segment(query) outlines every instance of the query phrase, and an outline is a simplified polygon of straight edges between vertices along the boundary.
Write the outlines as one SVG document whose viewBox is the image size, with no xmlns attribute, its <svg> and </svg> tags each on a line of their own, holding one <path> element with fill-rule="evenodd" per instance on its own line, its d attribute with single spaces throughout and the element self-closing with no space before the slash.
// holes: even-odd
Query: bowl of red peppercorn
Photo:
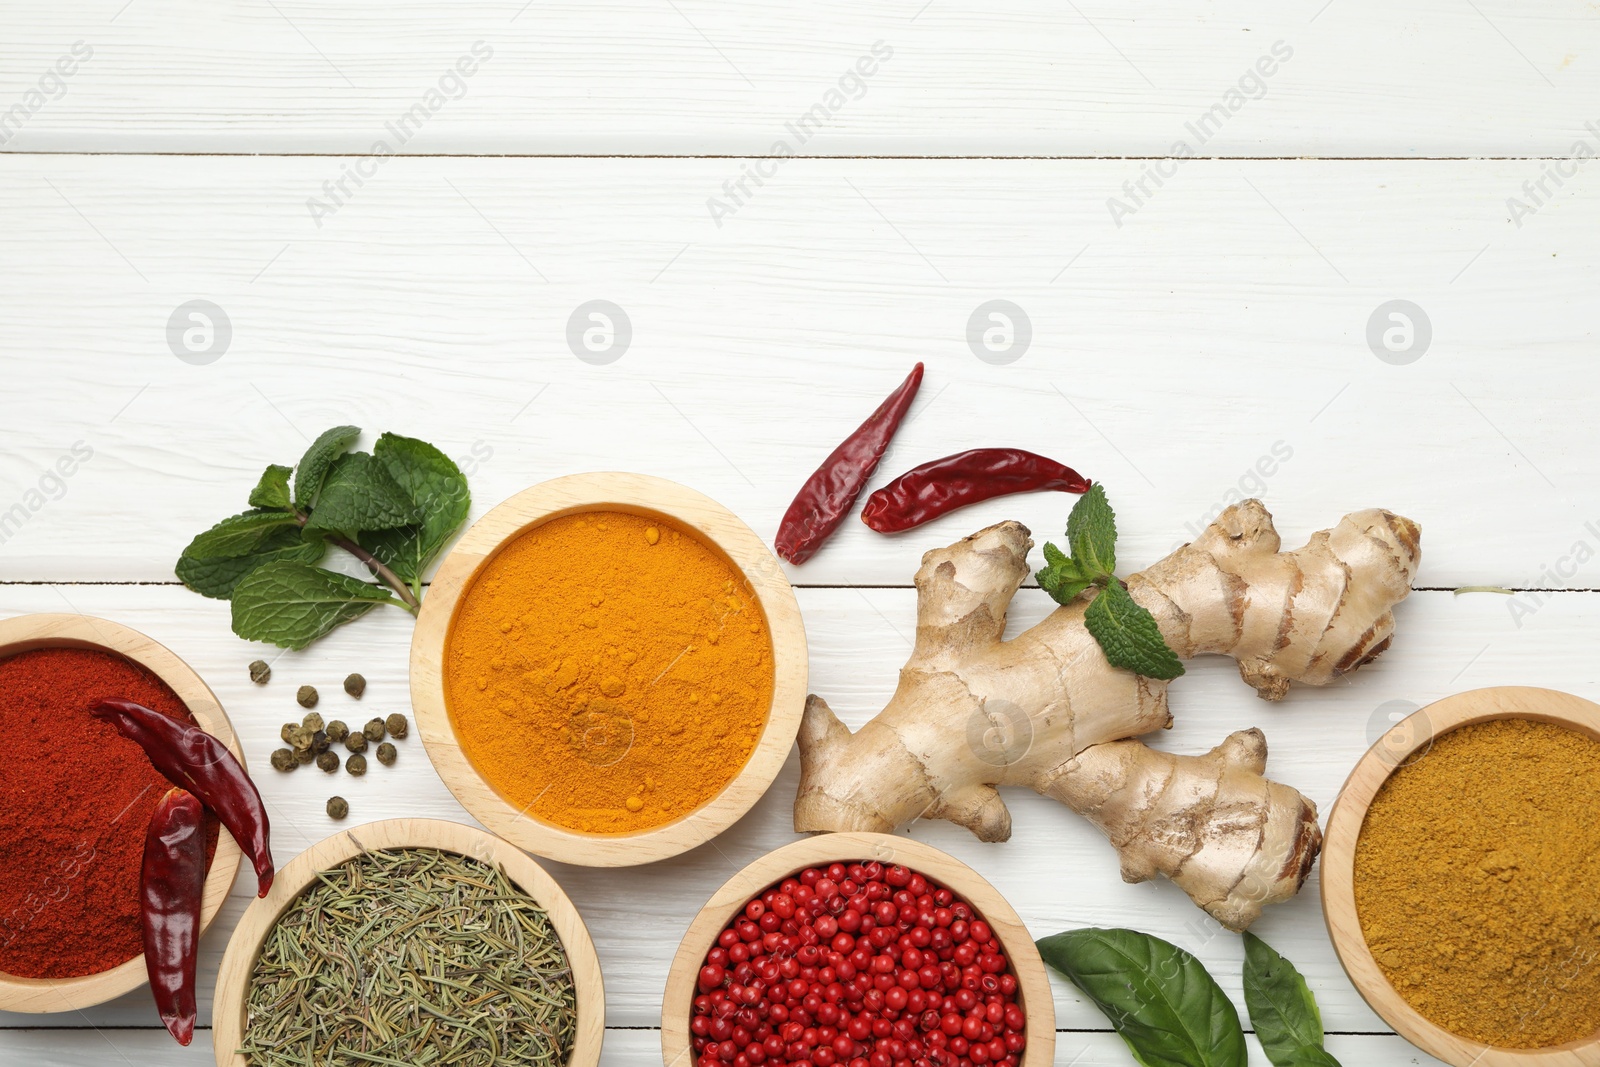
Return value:
<svg viewBox="0 0 1600 1067">
<path fill-rule="evenodd" d="M 109 620 L 69 614 L 35 614 L 0 621 L 0 725 L 7 737 L 7 765 L 0 783 L 0 1010 L 40 1013 L 86 1008 L 131 992 L 148 981 L 142 946 L 140 875 L 146 835 L 155 809 L 170 785 L 136 743 L 89 713 L 95 702 L 109 697 L 133 700 L 180 721 L 190 721 L 217 739 L 242 763 L 241 749 L 220 703 L 198 674 L 174 653 L 143 634 Z M 205 847 L 210 855 L 199 912 L 202 932 L 214 920 L 235 878 L 242 854 L 231 836 L 207 816 Z"/>
<path fill-rule="evenodd" d="M 909 838 L 873 833 L 830 833 L 776 849 L 742 870 L 716 892 L 691 924 L 674 958 L 663 1001 L 662 1038 L 664 1063 L 700 1067 L 1049 1067 L 1054 1053 L 1054 1010 L 1046 972 L 1030 934 L 1012 908 L 982 876 L 955 858 Z"/>
</svg>

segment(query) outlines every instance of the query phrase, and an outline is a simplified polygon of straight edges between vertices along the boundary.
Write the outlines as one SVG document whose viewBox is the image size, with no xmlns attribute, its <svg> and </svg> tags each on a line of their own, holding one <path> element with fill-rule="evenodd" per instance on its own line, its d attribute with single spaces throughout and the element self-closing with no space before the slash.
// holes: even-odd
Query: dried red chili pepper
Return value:
<svg viewBox="0 0 1600 1067">
<path fill-rule="evenodd" d="M 162 1022 L 182 1047 L 190 1045 L 196 1021 L 196 965 L 206 864 L 206 837 L 202 805 L 196 797 L 181 788 L 172 788 L 158 803 L 150 822 L 145 841 L 140 887 L 144 958 L 151 987 Z"/>
<path fill-rule="evenodd" d="M 140 744 L 154 765 L 174 784 L 189 790 L 218 817 L 250 859 L 258 877 L 258 895 L 265 897 L 273 881 L 274 867 L 270 852 L 268 818 L 260 795 L 244 768 L 222 743 L 199 727 L 181 722 L 133 702 L 119 699 L 104 699 L 91 708 L 91 714 L 114 725 L 120 734 Z"/>
<path fill-rule="evenodd" d="M 1054 490 L 1082 494 L 1092 485 L 1074 470 L 1049 458 L 1019 449 L 988 448 L 971 450 L 925 463 L 906 472 L 872 494 L 863 508 L 862 521 L 877 532 L 890 533 L 911 529 L 959 508 L 1003 495 L 1043 490 Z"/>
<path fill-rule="evenodd" d="M 916 396 L 925 369 L 920 361 L 901 385 L 886 398 L 867 420 L 838 446 L 804 484 L 785 513 L 774 541 L 779 556 L 797 565 L 809 559 L 846 518 Z"/>
</svg>

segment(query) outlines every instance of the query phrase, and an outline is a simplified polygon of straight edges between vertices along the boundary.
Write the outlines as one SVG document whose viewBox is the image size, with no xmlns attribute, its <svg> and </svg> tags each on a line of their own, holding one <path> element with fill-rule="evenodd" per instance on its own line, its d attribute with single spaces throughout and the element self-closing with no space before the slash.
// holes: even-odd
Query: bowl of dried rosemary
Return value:
<svg viewBox="0 0 1600 1067">
<path fill-rule="evenodd" d="M 1600 972 L 1589 964 L 1600 952 L 1600 822 L 1600 705 L 1573 695 L 1541 688 L 1505 686 L 1458 693 L 1423 707 L 1389 729 L 1357 763 L 1329 814 L 1320 871 L 1324 916 L 1341 965 L 1369 1005 L 1404 1038 L 1454 1067 L 1578 1067 L 1600 1063 Z"/>
<path fill-rule="evenodd" d="M 525 852 L 477 828 L 441 820 L 394 819 L 352 828 L 314 845 L 281 869 L 268 896 L 254 901 L 235 930 L 222 962 L 213 1011 L 215 1056 L 218 1067 L 285 1067 L 314 1062 L 324 1067 L 352 1067 L 382 1063 L 489 1062 L 543 1067 L 593 1067 L 599 1060 L 605 1020 L 603 981 L 594 946 L 578 911 L 556 882 Z"/>
</svg>

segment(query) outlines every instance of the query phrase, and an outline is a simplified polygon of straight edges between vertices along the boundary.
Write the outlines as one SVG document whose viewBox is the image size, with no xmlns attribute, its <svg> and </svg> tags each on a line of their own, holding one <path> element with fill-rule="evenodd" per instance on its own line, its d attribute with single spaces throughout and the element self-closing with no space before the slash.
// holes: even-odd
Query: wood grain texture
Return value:
<svg viewBox="0 0 1600 1067">
<path fill-rule="evenodd" d="M 1148 740 L 1172 752 L 1203 752 L 1235 729 L 1259 725 L 1270 743 L 1268 775 L 1302 790 L 1325 813 L 1357 760 L 1398 715 L 1451 693 L 1489 685 L 1540 685 L 1580 694 L 1600 693 L 1600 661 L 1590 653 L 1600 620 L 1600 597 L 1578 593 L 1556 594 L 1525 619 L 1512 618 L 1505 596 L 1417 593 L 1398 606 L 1395 645 L 1378 660 L 1332 688 L 1295 690 L 1278 706 L 1257 700 L 1225 658 L 1201 658 L 1172 688 L 1173 729 Z M 280 723 L 303 714 L 293 697 L 301 683 L 323 690 L 322 714 L 357 721 L 406 708 L 410 617 L 397 610 L 370 615 L 297 654 L 244 643 L 229 633 L 227 606 L 169 586 L 0 586 L 0 605 L 7 611 L 76 610 L 118 620 L 171 647 L 206 678 L 228 709 L 242 746 L 257 767 L 278 744 Z M 985 845 L 948 823 L 916 823 L 908 833 L 979 870 L 1011 903 L 1035 937 L 1084 926 L 1129 926 L 1156 934 L 1196 953 L 1240 1005 L 1242 955 L 1237 938 L 1212 922 L 1169 883 L 1123 884 L 1115 852 L 1093 828 L 1052 801 L 1014 789 L 1004 797 L 1013 814 L 1014 839 L 1003 845 Z M 758 856 L 797 838 L 791 826 L 799 763 L 792 753 L 773 786 L 743 819 L 711 843 L 672 859 L 620 872 L 550 863 L 545 866 L 582 910 L 606 973 L 610 1025 L 656 1027 L 672 952 L 713 889 Z M 889 699 L 910 646 L 916 609 L 911 589 L 797 589 L 811 644 L 811 685 L 852 728 L 859 728 Z M 362 778 L 307 769 L 256 776 L 272 818 L 275 847 L 287 857 L 348 826 L 396 816 L 471 821 L 432 768 L 414 731 L 392 767 L 374 767 Z M 1330 1032 L 1380 1032 L 1389 1028 L 1364 1004 L 1344 975 L 1322 926 L 1316 869 L 1296 900 L 1270 908 L 1254 929 L 1307 975 Z M 147 990 L 91 1010 L 47 1016 L 0 1015 L 0 1026 L 140 1026 L 155 1019 Z M 223 946 L 253 896 L 247 879 L 239 881 L 218 922 L 201 941 L 201 1017 L 209 1017 Z M 1098 1029 L 1106 1020 L 1066 983 L 1052 979 L 1059 1028 Z M 1035 624 L 1055 606 L 1041 592 L 1024 590 L 1011 606 L 1010 632 Z M 274 680 L 263 688 L 250 683 L 246 665 L 260 655 L 273 662 Z M 323 813 L 327 797 L 337 792 L 351 803 L 348 823 L 333 823 Z M 369 679 L 364 700 L 346 698 L 338 684 L 353 669 Z"/>
<path fill-rule="evenodd" d="M 799 152 L 1126 155 L 1166 154 L 1183 138 L 1201 152 L 1231 155 L 1566 155 L 1587 120 L 1598 120 L 1600 20 L 1582 0 L 1551 0 L 1531 8 L 1508 0 L 1421 0 L 1400 10 L 1373 0 L 1244 1 L 1200 8 L 1106 0 L 1065 5 L 1029 0 L 998 7 L 971 0 L 906 0 L 874 5 L 790 0 L 735 8 L 699 0 L 528 3 L 524 0 L 276 2 L 218 6 L 197 0 L 65 1 L 11 6 L 3 14 L 0 101 L 17 102 L 80 39 L 94 52 L 5 147 L 26 150 L 364 152 L 445 77 L 478 40 L 493 53 L 470 77 L 449 82 L 403 152 L 766 153 L 782 137 Z M 1279 41 L 1292 55 L 1263 80 L 1247 80 Z M 880 40 L 893 55 L 859 80 L 856 64 Z M 1229 108 L 1203 141 L 1187 131 L 1216 105 Z M 805 142 L 787 130 L 820 103 L 825 109 Z"/>
<path fill-rule="evenodd" d="M 844 862 L 874 861 L 886 865 L 896 864 L 912 868 L 965 900 L 994 929 L 1017 980 L 1017 1001 L 1027 1015 L 1027 1041 L 1020 1067 L 1051 1067 L 1056 1037 L 1053 1005 L 1047 973 L 1030 934 L 1008 902 L 978 872 L 948 854 L 917 841 L 897 835 L 869 833 L 831 833 L 807 838 L 782 846 L 747 865 L 715 891 L 690 924 L 672 960 L 663 997 L 661 1020 L 661 1057 L 666 1067 L 694 1061 L 689 1028 L 699 971 L 719 935 L 752 898 L 774 884 L 809 867 Z"/>
<path fill-rule="evenodd" d="M 1600 740 L 1600 704 L 1563 692 L 1531 686 L 1495 686 L 1461 692 L 1428 704 L 1392 727 L 1356 765 L 1329 815 L 1322 859 L 1321 892 L 1324 918 L 1336 953 L 1352 983 L 1379 1015 L 1412 1043 L 1456 1067 L 1593 1067 L 1600 1062 L 1600 1034 L 1541 1049 L 1500 1049 L 1442 1029 L 1413 1008 L 1391 985 L 1374 957 L 1363 934 L 1356 904 L 1354 868 L 1357 842 L 1370 805 L 1392 773 L 1424 756 L 1437 737 L 1466 725 L 1505 718 L 1531 719 L 1567 727 Z"/>
<path fill-rule="evenodd" d="M 493 832 L 539 856 L 587 866 L 622 867 L 659 861 L 704 845 L 737 821 L 761 798 L 787 760 L 805 706 L 808 663 L 805 629 L 794 594 L 775 556 L 743 522 L 711 498 L 667 480 L 616 471 L 557 478 L 526 489 L 492 510 L 464 534 L 442 562 L 417 621 L 410 657 L 410 692 L 419 730 L 435 769 L 463 806 Z M 450 628 L 462 599 L 483 564 L 523 533 L 551 519 L 591 510 L 619 510 L 662 517 L 718 549 L 748 581 L 765 616 L 771 638 L 773 693 L 761 734 L 742 769 L 718 794 L 696 809 L 666 824 L 628 835 L 583 834 L 537 819 L 502 796 L 462 751 L 447 704 L 442 670 Z"/>
<path fill-rule="evenodd" d="M 248 1058 L 233 1051 L 242 1043 L 248 1023 L 247 1001 L 251 977 L 266 940 L 280 916 L 326 871 L 370 851 L 416 848 L 452 852 L 501 868 L 507 877 L 545 910 L 571 967 L 579 1019 L 566 1067 L 593 1067 L 600 1062 L 606 1015 L 604 985 L 594 946 L 578 910 L 552 877 L 525 853 L 500 838 L 476 828 L 443 820 L 399 818 L 353 827 L 321 841 L 287 863 L 268 895 L 254 902 L 239 921 L 221 965 L 212 1015 L 212 1033 L 217 1067 L 248 1067 Z"/>
<path fill-rule="evenodd" d="M 172 651 L 134 629 L 101 617 L 47 611 L 0 620 L 0 659 L 40 648 L 74 648 L 110 651 L 137 663 L 160 678 L 187 707 L 196 725 L 222 742 L 241 763 L 246 763 L 240 743 L 220 702 L 200 676 Z M 0 973 L 0 1012 L 57 1013 L 93 1007 L 147 986 L 147 968 L 143 953 L 101 973 L 68 979 L 33 979 Z M 227 829 L 219 827 L 217 843 L 203 884 L 200 917 L 201 936 L 215 922 L 234 884 L 243 853 Z M 34 797 L 29 802 L 49 804 L 56 798 Z"/>
<path fill-rule="evenodd" d="M 1192 162 L 1119 230 L 1103 204 L 1138 167 L 1129 162 L 803 160 L 793 162 L 718 230 L 703 204 L 738 169 L 725 160 L 395 160 L 318 230 L 303 205 L 340 168 L 328 159 L 0 158 L 0 259 L 11 265 L 0 313 L 0 347 L 12 397 L 0 470 L 0 515 L 28 512 L 5 527 L 0 559 L 9 580 L 172 580 L 172 563 L 192 535 L 237 509 L 267 462 L 293 462 L 322 428 L 344 422 L 426 438 L 469 465 L 474 518 L 531 483 L 578 470 L 629 469 L 672 478 L 719 499 L 768 541 L 796 488 L 919 358 L 929 365 L 922 396 L 879 471 L 881 482 L 920 461 L 978 445 L 1013 445 L 1056 456 L 1110 487 L 1129 568 L 1160 558 L 1230 499 L 1261 494 L 1290 545 L 1349 510 L 1378 505 L 1415 518 L 1425 533 L 1420 585 L 1600 586 L 1596 562 L 1577 563 L 1573 546 L 1600 547 L 1600 457 L 1587 432 L 1600 383 L 1590 299 L 1600 267 L 1600 198 L 1582 194 L 1600 170 L 1587 170 L 1519 229 L 1504 204 L 1540 167 L 1532 162 Z M 885 538 L 852 521 L 791 579 L 806 584 L 907 584 L 923 551 L 1003 518 L 1025 521 L 1038 539 L 1060 535 L 1071 498 L 1039 493 L 989 502 L 905 535 Z M 168 316 L 193 297 L 218 302 L 233 320 L 232 347 L 208 367 L 181 363 L 167 347 Z M 1364 339 L 1374 309 L 1395 297 L 1417 301 L 1432 321 L 1432 347 L 1408 367 L 1380 362 Z M 633 344 L 617 362 L 591 366 L 567 348 L 568 316 L 596 296 L 621 304 L 633 322 Z M 1033 345 L 1011 365 L 986 364 L 967 347 L 968 316 L 993 297 L 1016 301 L 1032 319 Z M 94 455 L 61 480 L 53 467 L 80 440 Z"/>
</svg>

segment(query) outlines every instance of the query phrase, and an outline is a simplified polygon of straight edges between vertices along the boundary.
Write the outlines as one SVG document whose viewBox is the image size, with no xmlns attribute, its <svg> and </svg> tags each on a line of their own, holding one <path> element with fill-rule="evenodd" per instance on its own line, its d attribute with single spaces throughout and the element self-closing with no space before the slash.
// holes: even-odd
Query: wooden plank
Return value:
<svg viewBox="0 0 1600 1067">
<path fill-rule="evenodd" d="M 342 171 L 332 159 L 10 157 L 0 160 L 8 296 L 0 306 L 10 445 L 0 460 L 0 560 L 10 580 L 164 580 L 189 537 L 239 507 L 266 462 L 292 462 L 321 428 L 343 421 L 427 438 L 471 465 L 476 514 L 535 481 L 580 470 L 631 469 L 672 477 L 720 499 L 769 541 L 795 488 L 919 358 L 930 366 L 924 395 L 878 476 L 966 447 L 1006 444 L 1058 455 L 1111 487 L 1129 567 L 1158 558 L 1239 495 L 1263 495 L 1292 544 L 1360 506 L 1387 506 L 1423 524 L 1422 585 L 1595 586 L 1600 528 L 1600 456 L 1586 434 L 1600 382 L 1589 297 L 1600 270 L 1600 200 L 1568 188 L 1518 228 L 1504 202 L 1540 170 L 1538 162 L 1192 162 L 1118 229 L 1103 203 L 1139 166 L 1130 162 L 796 160 L 718 229 L 703 206 L 739 168 L 728 160 L 393 160 L 317 229 L 304 204 Z M 923 551 L 1005 517 L 1025 520 L 1041 539 L 1062 528 L 1071 499 L 1049 494 L 996 501 L 899 538 L 878 537 L 853 520 L 818 558 L 790 573 L 805 584 L 907 584 Z M 596 297 L 619 303 L 633 324 L 631 348 L 606 366 L 580 360 L 567 345 L 568 319 Z M 1009 366 L 984 361 L 968 345 L 968 318 L 992 299 L 1014 300 L 1032 320 L 1032 345 Z M 231 347 L 209 366 L 182 362 L 169 347 L 168 321 L 194 298 L 217 303 L 231 320 Z M 1418 303 L 1431 324 L 1431 344 L 1417 362 L 1393 366 L 1368 349 L 1369 319 L 1394 298 Z"/>
<path fill-rule="evenodd" d="M 0 1030 L 0 1052 L 36 1067 L 102 1067 L 108 1063 L 157 1063 L 179 1067 L 212 1064 L 211 1030 L 199 1030 L 190 1049 L 178 1049 L 162 1031 L 104 1028 L 78 1031 Z M 1403 1063 L 1434 1067 L 1440 1062 L 1391 1035 L 1338 1035 L 1328 1038 L 1328 1049 L 1344 1061 L 1354 1063 Z M 1062 1032 L 1057 1036 L 1058 1054 L 1077 1067 L 1125 1067 L 1130 1062 L 1126 1046 L 1113 1033 Z M 659 1031 L 652 1029 L 608 1029 L 601 1057 L 601 1067 L 653 1067 L 661 1062 Z M 1268 1061 L 1254 1042 L 1250 1043 L 1250 1067 L 1267 1067 Z"/>
<path fill-rule="evenodd" d="M 1259 703 L 1222 658 L 1197 661 L 1172 692 L 1176 727 L 1151 742 L 1180 752 L 1203 751 L 1232 730 L 1259 724 L 1272 744 L 1269 774 L 1300 789 L 1326 813 L 1345 775 L 1392 714 L 1456 691 L 1495 684 L 1537 684 L 1590 696 L 1600 691 L 1600 664 L 1588 651 L 1600 619 L 1600 596 L 1588 593 L 1555 594 L 1517 628 L 1501 596 L 1417 593 L 1401 606 L 1396 644 L 1382 658 L 1340 686 L 1297 690 L 1281 706 Z M 416 737 L 402 743 L 398 764 L 355 779 L 304 770 L 285 777 L 264 767 L 281 723 L 300 711 L 292 699 L 298 684 L 313 683 L 324 692 L 323 713 L 362 716 L 405 709 L 409 623 L 398 611 L 361 620 L 302 653 L 276 653 L 241 643 L 228 632 L 226 607 L 172 587 L 9 585 L 0 590 L 6 612 L 77 610 L 113 618 L 167 644 L 201 673 L 223 701 L 271 810 L 277 853 L 285 860 L 334 831 L 322 808 L 333 791 L 349 798 L 350 825 L 403 815 L 469 821 L 432 770 Z M 949 824 L 915 824 L 911 834 L 981 868 L 1037 936 L 1086 925 L 1129 926 L 1158 934 L 1195 951 L 1235 998 L 1240 999 L 1240 945 L 1167 883 L 1124 885 L 1112 850 L 1093 830 L 1059 806 L 1027 792 L 1011 792 L 1015 837 L 1005 845 L 985 845 Z M 789 816 L 799 768 L 793 755 L 770 791 L 743 820 L 710 844 L 672 860 L 617 873 L 552 864 L 548 867 L 584 915 L 602 959 L 611 1026 L 656 1026 L 668 961 L 690 919 L 713 890 L 745 863 L 794 838 Z M 851 726 L 859 726 L 888 699 L 913 626 L 913 593 L 900 589 L 802 589 L 799 594 L 812 648 L 811 684 Z M 1315 873 L 1297 900 L 1270 909 L 1255 929 L 1306 973 L 1330 1031 L 1385 1031 L 1343 976 L 1321 924 Z M 153 1016 L 147 992 L 99 1008 L 55 1017 L 0 1015 L 0 1026 L 142 1026 Z M 247 879 L 241 880 L 202 947 L 202 1015 L 209 1015 L 212 984 L 227 936 L 251 896 Z M 1058 1027 L 1101 1029 L 1104 1019 L 1058 981 Z M 1041 593 L 1024 591 L 1013 608 L 1013 629 L 1040 619 L 1050 606 Z M 265 689 L 249 682 L 245 665 L 263 651 L 274 660 L 274 679 Z M 339 693 L 338 682 L 353 669 L 365 674 L 370 686 L 359 705 Z"/>
<path fill-rule="evenodd" d="M 359 153 L 386 139 L 392 150 L 431 153 L 769 153 L 781 139 L 792 152 L 835 154 L 1167 155 L 1180 143 L 1201 154 L 1235 156 L 1566 155 L 1598 113 L 1600 23 L 1583 0 L 1558 0 L 1532 9 L 1507 0 L 1421 0 L 1400 13 L 1376 0 L 1324 0 L 1292 5 L 1246 0 L 1201 10 L 1100 0 L 1065 6 L 1034 0 L 998 8 L 971 0 L 906 0 L 890 5 L 785 2 L 733 9 L 698 0 L 529 3 L 497 0 L 314 3 L 302 0 L 223 8 L 196 0 L 100 3 L 73 0 L 6 13 L 0 102 L 31 108 L 6 150 Z M 79 41 L 92 52 L 66 80 L 54 81 L 55 64 Z M 404 141 L 389 129 L 414 115 Z"/>
</svg>

